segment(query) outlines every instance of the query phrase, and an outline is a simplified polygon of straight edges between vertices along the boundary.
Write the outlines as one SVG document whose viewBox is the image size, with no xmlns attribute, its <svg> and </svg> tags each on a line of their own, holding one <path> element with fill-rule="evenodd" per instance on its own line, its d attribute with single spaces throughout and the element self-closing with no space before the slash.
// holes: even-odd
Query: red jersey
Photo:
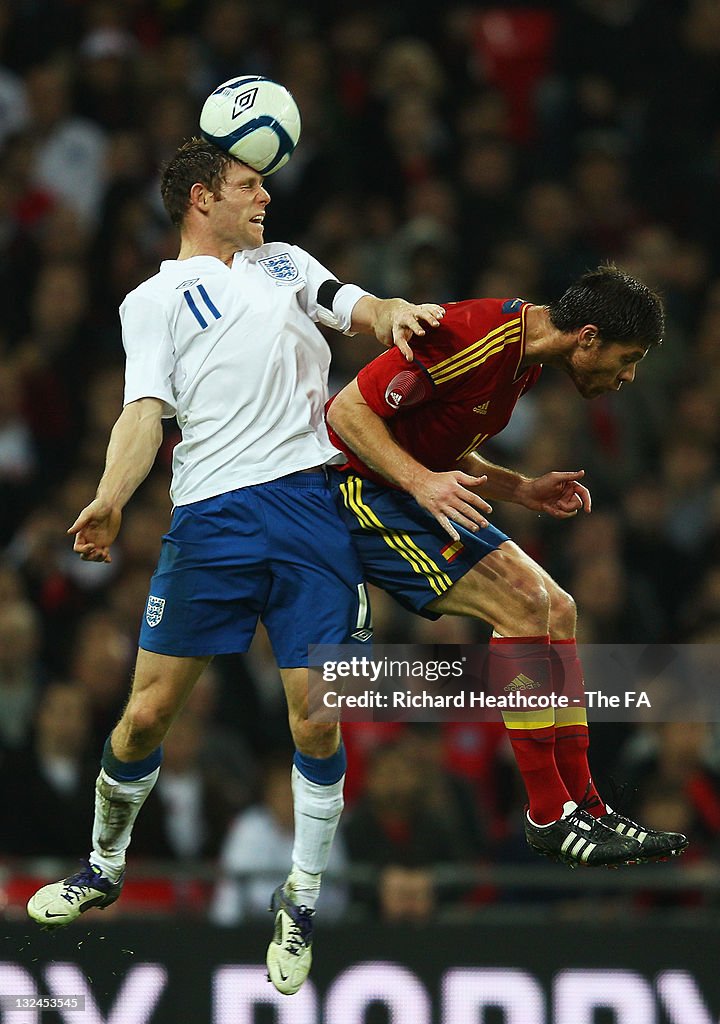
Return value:
<svg viewBox="0 0 720 1024">
<path fill-rule="evenodd" d="M 520 368 L 525 350 L 525 317 L 529 304 L 520 299 L 475 299 L 448 304 L 441 325 L 412 340 L 414 361 L 410 364 L 395 346 L 361 369 L 356 380 L 368 407 L 385 420 L 399 444 L 420 463 L 436 472 L 452 470 L 459 459 L 476 449 L 506 426 L 520 396 L 537 382 L 542 367 Z M 347 455 L 347 466 L 369 479 L 388 486 L 388 480 L 370 470 L 329 427 L 330 441 Z"/>
</svg>

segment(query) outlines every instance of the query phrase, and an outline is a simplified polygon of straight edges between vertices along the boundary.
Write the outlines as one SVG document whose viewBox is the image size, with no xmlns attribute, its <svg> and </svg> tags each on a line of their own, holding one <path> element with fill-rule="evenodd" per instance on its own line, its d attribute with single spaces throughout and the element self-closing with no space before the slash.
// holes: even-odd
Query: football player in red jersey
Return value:
<svg viewBox="0 0 720 1024">
<path fill-rule="evenodd" d="M 583 275 L 554 303 L 544 307 L 515 299 L 477 299 L 448 304 L 442 324 L 415 341 L 412 364 L 393 349 L 375 359 L 328 404 L 327 416 L 333 442 L 345 452 L 348 461 L 331 472 L 341 512 L 355 538 L 367 579 L 389 592 L 412 611 L 433 619 L 444 613 L 480 618 L 493 625 L 489 655 L 490 681 L 500 693 L 521 676 L 537 692 L 585 692 L 575 638 L 576 608 L 573 600 L 542 567 L 485 518 L 492 510 L 486 499 L 511 501 L 562 519 L 591 509 L 590 493 L 582 482 L 583 471 L 552 472 L 533 479 L 487 462 L 476 450 L 508 423 L 519 397 L 535 384 L 544 364 L 567 372 L 582 397 L 590 399 L 633 382 L 639 362 L 663 339 L 664 315 L 661 299 L 645 285 L 609 264 Z M 529 844 L 539 852 L 570 864 L 607 865 L 652 860 L 683 852 L 688 842 L 685 836 L 645 828 L 608 807 L 597 792 L 589 770 L 587 717 L 583 701 L 568 708 L 505 712 L 503 717 L 528 796 L 525 829 Z"/>
</svg>

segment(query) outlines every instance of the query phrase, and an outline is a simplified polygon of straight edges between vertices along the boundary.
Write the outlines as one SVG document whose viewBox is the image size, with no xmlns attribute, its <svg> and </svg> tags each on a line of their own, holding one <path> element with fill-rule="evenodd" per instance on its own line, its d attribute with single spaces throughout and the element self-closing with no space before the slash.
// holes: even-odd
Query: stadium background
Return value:
<svg viewBox="0 0 720 1024">
<path fill-rule="evenodd" d="M 289 856 L 288 737 L 279 681 L 262 634 L 248 657 L 217 659 L 168 740 L 163 778 L 138 822 L 131 852 L 134 876 L 120 905 L 77 931 L 48 939 L 27 930 L 21 905 L 35 884 L 86 853 L 98 751 L 123 702 L 148 580 L 169 513 L 167 493 L 172 425 L 153 473 L 129 505 L 111 567 L 75 561 L 64 531 L 93 494 L 122 395 L 122 353 L 116 309 L 124 294 L 176 253 L 176 238 L 159 205 L 157 167 L 195 127 L 200 104 L 210 88 L 240 71 L 276 77 L 295 93 L 304 117 L 303 141 L 289 166 L 267 182 L 272 197 L 265 237 L 304 245 L 342 279 L 419 301 L 497 295 L 547 302 L 577 274 L 609 257 L 662 291 L 668 307 L 668 336 L 624 393 L 584 405 L 566 381 L 549 372 L 487 454 L 528 473 L 583 466 L 594 495 L 593 515 L 559 524 L 501 505 L 493 518 L 575 594 L 584 642 L 715 644 L 720 634 L 720 212 L 720 7 L 709 0 L 579 0 L 553 4 L 446 3 L 428 18 L 415 3 L 287 3 L 0 0 L 0 798 L 0 881 L 5 937 L 0 982 L 2 992 L 48 992 L 54 966 L 78 964 L 100 1008 L 66 1020 L 104 1021 L 135 960 L 167 964 L 169 1009 L 154 1011 L 142 984 L 113 1022 L 174 1019 L 229 1020 L 211 1006 L 210 971 L 219 964 L 260 965 L 269 923 L 260 908 Z M 649 822 L 690 832 L 693 848 L 680 863 L 581 878 L 530 857 L 520 833 L 522 798 L 501 731 L 486 727 L 355 727 L 346 735 L 351 759 L 346 815 L 313 976 L 327 1000 L 236 1012 L 235 1020 L 274 1020 L 353 1022 L 354 962 L 393 961 L 385 992 L 428 991 L 427 1019 L 439 1024 L 478 1019 L 456 1002 L 447 1010 L 447 971 L 469 966 L 502 991 L 526 994 L 481 1019 L 519 1024 L 706 1023 L 720 1015 L 720 982 L 702 966 L 717 939 L 720 790 L 718 734 L 712 722 L 601 726 L 593 731 L 593 767 L 607 789 L 613 779 L 630 782 L 629 809 Z M 486 634 L 464 622 L 421 623 L 375 592 L 376 636 L 385 642 L 474 643 Z M 338 388 L 378 351 L 373 341 L 333 338 L 333 387 Z M 424 1009 L 411 1002 L 372 1003 L 366 1021 L 422 1021 Z M 594 990 L 614 1008 L 588 1010 L 577 994 Z M 4 1010 L 3 1019 L 20 1024 L 40 1018 Z M 496 967 L 532 975 L 497 981 Z M 562 971 L 596 971 L 573 984 Z"/>
</svg>

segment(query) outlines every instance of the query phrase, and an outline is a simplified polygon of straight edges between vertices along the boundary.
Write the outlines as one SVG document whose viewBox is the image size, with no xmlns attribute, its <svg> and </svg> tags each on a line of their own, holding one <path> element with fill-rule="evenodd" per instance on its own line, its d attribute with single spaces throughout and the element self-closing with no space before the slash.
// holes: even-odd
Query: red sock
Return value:
<svg viewBox="0 0 720 1024">
<path fill-rule="evenodd" d="M 550 659 L 553 689 L 558 695 L 562 693 L 570 698 L 571 704 L 568 708 L 555 708 L 555 759 L 558 770 L 572 799 L 578 803 L 587 795 L 589 799 L 596 798 L 599 802 L 587 810 L 596 818 L 606 813 L 606 808 L 593 782 L 588 761 L 589 735 L 584 695 L 584 681 L 582 667 L 578 657 L 576 640 L 551 640 L 552 655 Z M 575 699 L 580 703 L 572 703 Z"/>
<path fill-rule="evenodd" d="M 503 719 L 528 796 L 530 818 L 537 824 L 546 824 L 562 816 L 564 803 L 572 799 L 565 786 L 555 761 L 554 752 L 555 741 L 554 708 L 539 710 L 503 711 Z M 550 692 L 549 636 L 504 638 L 494 637 L 490 640 L 488 665 L 491 692 L 499 696 L 514 692 L 537 695 Z"/>
</svg>

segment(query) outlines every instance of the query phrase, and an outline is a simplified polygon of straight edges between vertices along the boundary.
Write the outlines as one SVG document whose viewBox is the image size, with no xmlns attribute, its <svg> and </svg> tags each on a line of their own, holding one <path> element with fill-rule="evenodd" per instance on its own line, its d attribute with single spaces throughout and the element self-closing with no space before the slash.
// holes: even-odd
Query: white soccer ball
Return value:
<svg viewBox="0 0 720 1024">
<path fill-rule="evenodd" d="M 272 174 L 287 163 L 299 140 L 301 129 L 300 113 L 292 94 L 283 86 L 262 76 L 241 76 L 223 83 L 206 99 L 201 112 L 199 124 L 202 135 L 210 142 L 220 147 L 264 176 Z"/>
</svg>

